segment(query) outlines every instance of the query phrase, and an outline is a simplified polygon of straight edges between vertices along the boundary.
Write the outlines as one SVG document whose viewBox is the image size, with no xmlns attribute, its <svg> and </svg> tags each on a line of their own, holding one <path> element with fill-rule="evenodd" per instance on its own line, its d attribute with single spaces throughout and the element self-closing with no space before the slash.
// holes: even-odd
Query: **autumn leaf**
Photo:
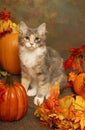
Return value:
<svg viewBox="0 0 85 130">
<path fill-rule="evenodd" d="M 68 119 L 69 117 L 69 110 L 70 106 L 72 103 L 73 101 L 74 103 L 74 98 L 71 96 L 66 96 L 60 100 L 60 104 L 63 110 L 63 113 L 64 117 Z"/>
<path fill-rule="evenodd" d="M 66 86 L 69 87 L 73 87 L 73 85 L 74 81 L 77 76 L 78 75 L 74 72 L 70 72 L 68 75 L 67 82 Z"/>
<path fill-rule="evenodd" d="M 84 129 L 85 130 L 85 112 L 84 115 L 81 119 L 80 121 L 81 129 L 83 130 Z"/>
<path fill-rule="evenodd" d="M 64 66 L 65 70 L 72 70 L 72 68 L 75 72 L 75 70 L 79 72 L 85 71 L 85 66 L 84 68 L 85 64 L 84 62 L 85 60 L 85 45 L 83 45 L 77 48 L 71 48 L 69 49 L 70 55 L 64 62 Z"/>
<path fill-rule="evenodd" d="M 82 66 L 83 62 L 79 60 L 81 59 L 78 58 L 76 59 L 75 59 L 72 65 L 73 70 L 78 70 L 78 72 L 82 72 L 83 70 Z"/>
<path fill-rule="evenodd" d="M 62 130 L 85 130 L 85 99 L 84 99 L 80 96 L 76 96 L 74 97 L 73 95 L 67 96 L 65 96 L 62 98 L 57 97 L 57 99 L 54 95 L 53 97 L 53 92 L 52 94 L 42 105 L 38 106 L 34 114 L 35 116 L 40 118 L 40 120 L 44 125 L 52 127 L 55 126 L 55 130 L 57 129 Z M 49 99 L 53 100 L 53 102 L 54 104 L 52 108 L 48 107 L 47 108 L 46 101 L 50 102 L 49 101 L 51 100 L 47 100 Z M 55 94 L 54 90 L 53 91 Z"/>
<path fill-rule="evenodd" d="M 50 92 L 50 96 L 48 98 L 45 102 L 46 103 L 44 103 L 46 107 L 50 109 L 54 109 L 56 103 L 57 107 L 59 104 L 59 101 L 58 103 L 56 99 L 58 98 L 60 91 L 59 92 L 60 88 L 59 84 L 55 84 L 53 87 L 49 87 L 51 88 Z"/>
<path fill-rule="evenodd" d="M 8 21 L 6 20 L 10 19 L 10 12 L 7 12 L 5 8 L 0 12 L 0 20 Z"/>
<path fill-rule="evenodd" d="M 11 17 L 10 12 L 7 12 L 6 9 L 3 9 L 0 13 L 0 36 L 1 36 L 6 33 L 17 32 L 19 32 L 19 25 L 16 24 L 11 21 L 10 18 Z"/>
<path fill-rule="evenodd" d="M 68 81 L 70 81 L 74 82 L 75 79 L 77 75 L 75 72 L 70 72 L 68 76 Z"/>
<path fill-rule="evenodd" d="M 7 76 L 7 72 L 5 71 L 0 70 L 0 76 L 5 76 L 3 77 Z"/>
<path fill-rule="evenodd" d="M 85 112 L 85 99 L 84 98 L 80 96 L 76 96 L 75 104 L 74 105 L 76 110 L 80 110 L 84 112 Z"/>
<path fill-rule="evenodd" d="M 64 63 L 64 66 L 65 70 L 68 70 L 72 68 L 72 65 L 74 61 L 74 55 L 72 55 L 67 59 L 66 60 Z"/>
</svg>

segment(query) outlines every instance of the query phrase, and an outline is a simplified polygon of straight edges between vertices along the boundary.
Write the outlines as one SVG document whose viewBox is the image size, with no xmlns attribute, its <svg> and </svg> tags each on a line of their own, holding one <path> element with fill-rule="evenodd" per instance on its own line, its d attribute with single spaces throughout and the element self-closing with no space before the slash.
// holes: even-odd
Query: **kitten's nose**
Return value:
<svg viewBox="0 0 85 130">
<path fill-rule="evenodd" d="M 29 43 L 32 45 L 33 45 L 33 43 Z"/>
</svg>

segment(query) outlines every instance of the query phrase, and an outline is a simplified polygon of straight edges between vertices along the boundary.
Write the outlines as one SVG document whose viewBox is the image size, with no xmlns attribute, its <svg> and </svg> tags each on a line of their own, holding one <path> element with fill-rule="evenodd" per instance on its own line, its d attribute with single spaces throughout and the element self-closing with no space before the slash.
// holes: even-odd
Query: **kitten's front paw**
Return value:
<svg viewBox="0 0 85 130">
<path fill-rule="evenodd" d="M 44 99 L 44 97 L 40 97 L 36 96 L 34 99 L 34 104 L 37 105 L 41 105 L 43 103 Z"/>
<path fill-rule="evenodd" d="M 29 90 L 28 89 L 27 94 L 29 96 L 35 96 L 37 92 L 38 91 L 34 88 L 33 88 Z"/>
</svg>

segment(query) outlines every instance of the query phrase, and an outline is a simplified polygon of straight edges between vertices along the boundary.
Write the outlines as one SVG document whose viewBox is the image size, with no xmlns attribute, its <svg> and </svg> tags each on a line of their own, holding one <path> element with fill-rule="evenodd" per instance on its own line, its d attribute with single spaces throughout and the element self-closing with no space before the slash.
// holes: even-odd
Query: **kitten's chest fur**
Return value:
<svg viewBox="0 0 85 130">
<path fill-rule="evenodd" d="M 44 53 L 46 50 L 45 46 L 42 50 L 42 48 L 38 48 L 35 50 L 31 52 L 25 49 L 26 48 L 21 48 L 21 50 L 20 57 L 22 66 L 23 66 L 27 69 L 25 70 L 29 70 L 27 71 L 31 74 L 29 75 L 35 75 L 35 71 L 37 65 L 38 65 L 42 62 L 42 58 L 44 55 Z M 34 67 L 35 69 L 33 69 Z"/>
<path fill-rule="evenodd" d="M 30 68 L 36 65 L 37 59 L 38 61 L 39 55 L 38 57 L 36 52 L 34 52 L 32 53 L 23 51 L 21 55 L 21 59 L 22 63 L 25 67 Z"/>
</svg>

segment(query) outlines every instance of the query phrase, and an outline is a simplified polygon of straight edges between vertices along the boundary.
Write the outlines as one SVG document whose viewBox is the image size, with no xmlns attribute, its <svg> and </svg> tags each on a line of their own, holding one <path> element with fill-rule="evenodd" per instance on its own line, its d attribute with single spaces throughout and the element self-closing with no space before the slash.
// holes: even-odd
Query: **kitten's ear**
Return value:
<svg viewBox="0 0 85 130">
<path fill-rule="evenodd" d="M 20 23 L 20 32 L 25 33 L 26 33 L 26 32 L 28 28 L 26 24 L 22 21 Z"/>
<path fill-rule="evenodd" d="M 46 23 L 41 24 L 38 28 L 38 33 L 41 35 L 46 33 L 47 32 L 46 29 Z"/>
</svg>

